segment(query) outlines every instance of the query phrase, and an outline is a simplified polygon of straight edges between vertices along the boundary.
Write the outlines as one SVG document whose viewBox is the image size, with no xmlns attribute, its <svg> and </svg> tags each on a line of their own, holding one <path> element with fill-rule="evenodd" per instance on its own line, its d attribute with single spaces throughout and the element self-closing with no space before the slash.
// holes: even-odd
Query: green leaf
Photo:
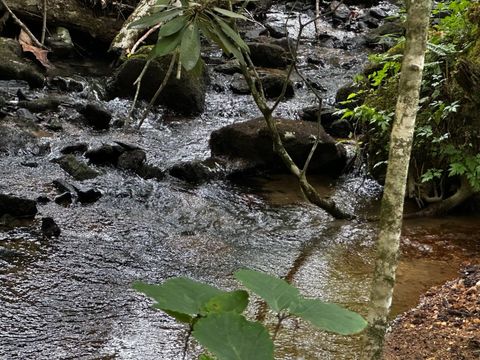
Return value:
<svg viewBox="0 0 480 360">
<path fill-rule="evenodd" d="M 248 300 L 249 296 L 247 292 L 242 290 L 239 290 L 221 294 L 210 299 L 205 305 L 202 310 L 202 314 L 206 314 L 226 312 L 231 312 L 242 313 L 246 308 L 248 304 Z"/>
<path fill-rule="evenodd" d="M 343 308 L 335 304 L 322 302 L 316 299 L 302 299 L 295 307 L 291 308 L 291 313 L 308 321 L 315 326 L 321 329 L 332 332 L 344 335 L 348 335 L 357 333 L 361 331 L 366 327 L 367 323 L 360 315 L 352 311 Z"/>
<path fill-rule="evenodd" d="M 216 7 L 214 7 L 213 10 L 214 10 L 222 15 L 226 16 L 230 18 L 242 19 L 243 20 L 248 20 L 246 17 L 240 14 L 224 9 Z"/>
<path fill-rule="evenodd" d="M 159 37 L 164 37 L 169 36 L 176 33 L 185 27 L 187 23 L 187 16 L 183 15 L 184 16 L 179 16 L 171 20 L 160 27 L 159 33 Z"/>
<path fill-rule="evenodd" d="M 171 9 L 154 13 L 155 14 L 148 15 L 142 18 L 131 23 L 127 28 L 140 29 L 151 27 L 163 21 L 167 21 L 179 15 L 183 11 L 179 8 Z"/>
<path fill-rule="evenodd" d="M 241 64 L 245 65 L 245 60 L 241 52 L 230 40 L 223 32 L 221 28 L 217 24 L 212 22 L 210 31 L 216 36 L 212 38 L 222 49 L 227 55 L 233 54 L 233 55 L 239 62 Z"/>
<path fill-rule="evenodd" d="M 182 39 L 180 49 L 180 60 L 184 68 L 188 71 L 193 69 L 197 63 L 200 57 L 200 38 L 198 28 L 195 22 L 186 27 Z"/>
<path fill-rule="evenodd" d="M 299 290 L 289 284 L 285 281 L 274 276 L 251 270 L 240 270 L 234 273 L 235 278 L 241 282 L 246 287 L 258 295 L 267 302 L 267 303 L 274 311 L 278 312 L 294 306 L 299 300 Z"/>
<path fill-rule="evenodd" d="M 238 47 L 242 49 L 248 53 L 250 51 L 248 46 L 241 37 L 238 33 L 238 32 L 234 30 L 224 21 L 218 16 L 212 14 L 220 26 L 223 32 L 235 42 Z"/>
<path fill-rule="evenodd" d="M 166 55 L 174 51 L 180 44 L 183 35 L 183 31 L 180 31 L 168 37 L 163 37 L 159 38 L 152 52 L 152 57 L 161 57 Z"/>
<path fill-rule="evenodd" d="M 201 354 L 198 359 L 199 360 L 215 360 L 214 358 L 206 354 Z"/>
<path fill-rule="evenodd" d="M 153 285 L 140 282 L 135 282 L 133 286 L 134 289 L 154 299 L 157 303 L 153 307 L 166 311 L 179 313 L 194 316 L 200 313 L 202 308 L 210 299 L 223 293 L 224 292 L 212 286 L 188 279 L 188 278 L 179 277 L 170 279 L 159 285 Z"/>
<path fill-rule="evenodd" d="M 158 304 L 154 304 L 153 307 L 156 308 L 157 308 L 163 311 L 175 319 L 179 322 L 184 323 L 191 324 L 193 320 L 193 317 L 187 314 L 182 313 L 168 310 L 163 310 L 165 309 L 158 308 Z"/>
<path fill-rule="evenodd" d="M 216 356 L 220 360 L 273 360 L 273 343 L 265 327 L 259 323 L 247 321 L 243 316 L 238 314 L 229 312 L 229 313 L 212 314 L 198 320 L 194 326 L 193 335 L 198 342 Z"/>
</svg>

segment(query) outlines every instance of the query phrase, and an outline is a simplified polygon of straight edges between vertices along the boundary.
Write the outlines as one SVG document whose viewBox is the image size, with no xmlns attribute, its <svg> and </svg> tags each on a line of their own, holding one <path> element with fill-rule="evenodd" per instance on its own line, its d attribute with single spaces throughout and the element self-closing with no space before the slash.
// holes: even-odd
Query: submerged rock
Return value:
<svg viewBox="0 0 480 360">
<path fill-rule="evenodd" d="M 175 74 L 171 75 L 166 86 L 160 94 L 156 103 L 164 105 L 173 110 L 179 113 L 187 115 L 196 114 L 203 112 L 205 103 L 206 85 L 206 66 L 202 63 L 201 69 L 198 74 L 194 71 L 188 72 L 183 70 L 181 74 L 181 79 L 177 79 Z M 110 97 L 130 97 L 134 95 L 136 88 L 133 84 L 136 80 L 144 67 L 146 63 L 146 56 L 142 55 L 136 55 L 126 60 L 116 71 L 108 85 L 108 92 Z M 139 98 L 150 101 L 163 81 L 170 62 L 170 57 L 166 56 L 152 61 L 145 74 L 139 94 Z"/>
<path fill-rule="evenodd" d="M 260 169 L 287 172 L 286 168 L 279 157 L 273 152 L 273 143 L 269 131 L 263 118 L 256 118 L 248 121 L 227 126 L 213 132 L 210 138 L 210 145 L 212 156 L 219 156 L 231 159 L 240 159 L 247 160 Z M 339 176 L 346 164 L 346 153 L 344 147 L 327 134 L 322 127 L 318 132 L 318 125 L 310 122 L 298 121 L 277 118 L 275 119 L 285 147 L 294 161 L 299 167 L 303 167 L 314 141 L 314 137 L 319 133 L 320 141 L 312 159 L 309 169 L 309 173 L 314 173 L 335 176 Z"/>
<path fill-rule="evenodd" d="M 52 217 L 45 217 L 43 218 L 42 219 L 41 230 L 44 236 L 49 237 L 56 237 L 60 236 L 61 232 L 61 230 Z"/>
<path fill-rule="evenodd" d="M 107 165 L 116 166 L 120 155 L 126 150 L 122 146 L 118 145 L 103 145 L 97 148 L 89 150 L 85 153 L 85 157 L 92 163 L 98 165 Z"/>
<path fill-rule="evenodd" d="M 74 155 L 68 154 L 55 161 L 60 165 L 60 167 L 64 170 L 74 178 L 79 181 L 96 178 L 100 174 L 83 162 L 77 159 Z"/>
<path fill-rule="evenodd" d="M 109 129 L 112 116 L 110 112 L 104 106 L 99 103 L 90 103 L 78 111 L 83 115 L 85 119 L 86 124 L 97 130 L 104 130 Z"/>
<path fill-rule="evenodd" d="M 174 165 L 168 170 L 170 175 L 177 178 L 193 184 L 199 184 L 211 180 L 220 178 L 224 174 L 224 170 L 222 165 L 215 160 L 210 158 L 205 160 L 198 160 L 186 162 L 179 163 Z"/>
<path fill-rule="evenodd" d="M 281 94 L 286 78 L 286 73 L 282 71 L 273 69 L 263 69 L 258 71 L 258 72 L 266 98 L 276 98 Z M 242 74 L 235 74 L 230 85 L 230 89 L 237 94 L 250 94 L 250 90 L 247 83 Z M 293 81 L 288 80 L 285 94 L 285 98 L 290 98 L 294 96 Z"/>
<path fill-rule="evenodd" d="M 39 87 L 43 86 L 45 79 L 44 75 L 40 71 L 38 67 L 31 61 L 23 57 L 21 47 L 19 43 L 16 40 L 4 38 L 0 38 L 0 79 L 5 80 L 15 79 L 18 80 L 26 80 L 31 87 Z"/>
<path fill-rule="evenodd" d="M 0 216 L 9 215 L 13 217 L 28 218 L 32 218 L 36 215 L 37 211 L 36 203 L 34 200 L 26 199 L 18 197 L 11 195 L 4 194 L 0 194 Z"/>
<path fill-rule="evenodd" d="M 146 159 L 146 154 L 144 150 L 138 149 L 126 151 L 119 156 L 117 165 L 119 168 L 136 171 L 141 168 Z"/>
<path fill-rule="evenodd" d="M 253 43 L 248 43 L 250 50 L 250 56 L 254 65 L 262 67 L 273 68 L 285 68 L 288 63 L 288 52 L 281 46 L 269 43 L 251 42 Z"/>
</svg>

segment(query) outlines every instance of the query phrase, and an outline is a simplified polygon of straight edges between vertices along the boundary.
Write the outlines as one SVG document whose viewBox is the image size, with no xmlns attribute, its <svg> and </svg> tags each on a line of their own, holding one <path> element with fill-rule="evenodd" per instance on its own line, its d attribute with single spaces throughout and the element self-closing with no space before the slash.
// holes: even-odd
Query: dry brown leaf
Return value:
<svg viewBox="0 0 480 360">
<path fill-rule="evenodd" d="M 22 48 L 23 52 L 31 52 L 40 63 L 46 68 L 50 68 L 53 66 L 49 62 L 47 57 L 49 50 L 42 49 L 33 45 L 30 36 L 21 29 L 18 40 Z"/>
</svg>

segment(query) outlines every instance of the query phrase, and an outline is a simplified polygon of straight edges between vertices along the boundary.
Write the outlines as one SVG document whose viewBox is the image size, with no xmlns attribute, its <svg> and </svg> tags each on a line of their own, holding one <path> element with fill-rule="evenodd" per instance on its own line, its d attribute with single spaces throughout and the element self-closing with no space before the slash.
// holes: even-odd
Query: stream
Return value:
<svg viewBox="0 0 480 360">
<path fill-rule="evenodd" d="M 295 181 L 287 175 L 274 175 L 237 181 L 211 181 L 194 187 L 168 175 L 163 181 L 149 180 L 119 169 L 99 167 L 102 176 L 81 183 L 101 191 L 103 195 L 97 202 L 87 205 L 75 203 L 65 208 L 52 201 L 38 206 L 40 215 L 32 222 L 0 226 L 0 359 L 146 359 L 182 359 L 186 329 L 164 314 L 151 308 L 151 301 L 131 289 L 132 281 L 139 280 L 158 283 L 175 276 L 185 276 L 226 289 L 239 288 L 231 273 L 240 268 L 250 268 L 289 278 L 304 295 L 338 303 L 365 315 L 374 258 L 375 224 L 334 220 L 318 208 L 303 201 Z M 51 181 L 69 176 L 52 161 L 66 144 L 85 142 L 91 147 L 118 141 L 136 145 L 146 150 L 148 163 L 165 169 L 179 162 L 207 158 L 210 154 L 207 142 L 212 131 L 226 125 L 259 116 L 250 96 L 232 94 L 228 87 L 229 77 L 212 72 L 213 83 L 226 85 L 221 93 L 209 87 L 205 113 L 195 118 L 166 117 L 161 109 L 149 117 L 141 131 L 124 131 L 120 129 L 98 132 L 67 121 L 72 110 L 63 107 L 56 115 L 62 120 L 63 131 L 39 133 L 39 144 L 49 144 L 51 151 L 42 156 L 26 150 L 0 157 L 0 193 L 10 193 L 33 199 L 41 195 L 53 198 L 57 194 Z M 416 305 L 420 294 L 430 287 L 455 277 L 462 262 L 475 257 L 480 250 L 480 223 L 478 217 L 406 220 L 402 241 L 402 253 L 393 308 L 396 315 Z M 303 322 L 287 319 L 276 340 L 276 359 L 356 359 L 359 351 L 359 337 L 345 337 L 324 333 Z M 364 48 L 349 50 L 310 46 L 300 57 L 302 68 L 322 83 L 326 103 L 333 104 L 336 89 L 358 73 L 368 54 Z M 358 214 L 378 213 L 381 187 L 373 181 L 354 174 L 345 174 L 337 182 L 319 177 L 312 180 L 322 193 L 330 195 L 347 209 Z M 277 115 L 295 119 L 299 110 L 316 100 L 305 88 L 298 87 L 294 98 L 280 104 Z M 52 216 L 63 232 L 59 238 L 43 238 L 39 230 L 41 216 Z M 127 115 L 131 100 L 116 99 L 104 103 L 117 120 Z M 97 98 L 95 88 L 103 79 L 80 74 L 78 63 L 60 71 L 85 78 L 91 86 L 87 96 Z M 322 53 L 324 66 L 309 64 L 306 59 L 311 52 Z M 196 359 L 202 350 L 191 341 L 186 359 Z M 255 302 L 248 310 L 252 318 L 259 310 Z M 33 96 L 47 91 L 34 92 L 25 87 L 24 92 Z M 36 167 L 22 166 L 25 161 L 35 161 Z M 273 327 L 274 316 L 267 316 L 266 323 Z M 282 19 L 279 12 L 271 12 L 270 17 Z M 221 55 L 212 50 L 210 59 Z"/>
</svg>

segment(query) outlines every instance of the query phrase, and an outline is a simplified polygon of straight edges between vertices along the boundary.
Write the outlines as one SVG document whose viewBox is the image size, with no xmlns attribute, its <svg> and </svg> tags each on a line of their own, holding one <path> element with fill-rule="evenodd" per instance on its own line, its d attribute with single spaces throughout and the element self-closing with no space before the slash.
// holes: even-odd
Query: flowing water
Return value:
<svg viewBox="0 0 480 360">
<path fill-rule="evenodd" d="M 83 182 L 102 191 L 103 197 L 94 204 L 63 207 L 52 202 L 38 207 L 42 216 L 52 216 L 62 229 L 60 238 L 45 239 L 40 234 L 38 220 L 0 228 L 0 359 L 182 359 L 186 329 L 167 316 L 150 308 L 151 301 L 130 289 L 133 281 L 161 282 L 173 276 L 186 276 L 227 289 L 239 288 L 231 273 L 240 268 L 253 268 L 288 278 L 306 295 L 340 303 L 365 314 L 374 253 L 375 224 L 333 220 L 319 209 L 301 200 L 295 182 L 286 175 L 247 180 L 241 184 L 224 181 L 215 181 L 194 187 L 168 176 L 164 181 L 146 180 L 118 169 L 99 168 L 103 176 Z M 62 134 L 44 133 L 39 143 L 50 143 L 51 153 L 45 156 L 36 156 L 26 150 L 0 157 L 0 190 L 36 199 L 39 195 L 55 196 L 52 180 L 67 177 L 59 166 L 49 161 L 67 144 L 84 141 L 93 146 L 118 140 L 137 145 L 147 150 L 148 162 L 164 169 L 180 161 L 209 157 L 208 140 L 211 130 L 258 115 L 249 96 L 233 96 L 228 89 L 221 93 L 208 90 L 206 112 L 194 119 L 162 118 L 161 112 L 149 118 L 145 127 L 137 132 L 110 131 L 102 133 L 80 128 L 65 120 Z M 398 313 L 414 306 L 420 293 L 430 286 L 454 277 L 462 261 L 479 253 L 480 225 L 477 218 L 448 218 L 439 220 L 410 220 L 404 225 L 404 254 L 400 265 L 394 312 Z M 276 340 L 278 359 L 355 359 L 359 349 L 358 338 L 328 335 L 294 319 L 286 321 Z M 370 214 L 378 211 L 379 186 L 371 181 L 346 175 L 334 185 L 325 179 L 315 179 L 315 183 L 349 210 L 359 214 Z M 326 84 L 325 98 L 332 100 L 335 89 L 358 71 L 367 54 L 362 50 L 316 49 L 310 51 L 322 51 L 328 65 L 324 69 L 303 66 Z M 314 102 L 304 89 L 298 89 L 294 99 L 281 104 L 280 115 L 293 118 L 300 108 Z M 127 113 L 130 101 L 117 99 L 106 103 L 118 119 Z M 187 358 L 195 359 L 199 352 L 198 347 L 191 342 Z M 68 119 L 70 110 L 65 107 L 59 115 L 62 120 Z M 26 167 L 19 164 L 26 161 L 37 161 L 38 167 Z M 254 304 L 248 311 L 253 318 L 259 309 Z M 268 315 L 265 323 L 272 325 L 274 320 Z M 350 63 L 347 71 L 342 63 Z M 215 80 L 227 82 L 226 77 Z"/>
</svg>

